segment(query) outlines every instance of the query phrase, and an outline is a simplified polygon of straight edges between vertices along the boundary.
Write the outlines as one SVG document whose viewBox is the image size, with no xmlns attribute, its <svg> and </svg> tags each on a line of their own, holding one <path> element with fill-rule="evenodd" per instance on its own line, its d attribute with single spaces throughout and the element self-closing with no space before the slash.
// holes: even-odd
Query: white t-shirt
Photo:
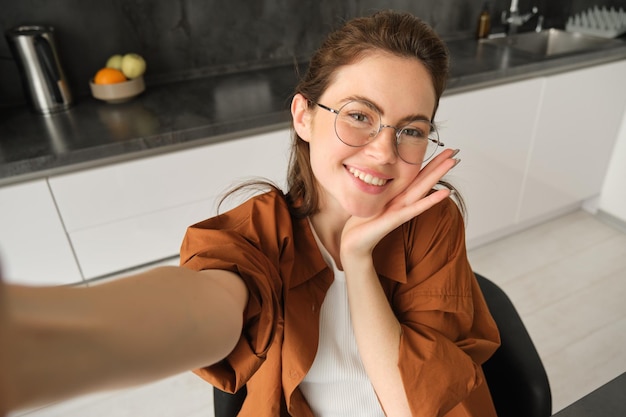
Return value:
<svg viewBox="0 0 626 417">
<path fill-rule="evenodd" d="M 351 324 L 345 276 L 344 271 L 339 271 L 334 261 L 313 231 L 319 248 L 324 258 L 334 272 L 334 280 L 327 293 L 321 308 L 319 346 L 312 366 L 299 387 L 316 417 L 344 417 L 348 416 L 371 417 L 384 417 L 383 411 L 361 361 Z"/>
</svg>

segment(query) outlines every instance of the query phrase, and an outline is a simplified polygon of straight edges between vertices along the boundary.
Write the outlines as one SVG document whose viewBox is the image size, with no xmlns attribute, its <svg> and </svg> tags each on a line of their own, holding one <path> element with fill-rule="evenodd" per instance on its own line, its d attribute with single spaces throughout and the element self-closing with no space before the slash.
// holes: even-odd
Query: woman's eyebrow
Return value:
<svg viewBox="0 0 626 417">
<path fill-rule="evenodd" d="M 358 100 L 366 103 L 379 112 L 381 116 L 384 116 L 384 112 L 380 105 L 379 105 L 372 100 L 366 97 L 358 95 L 354 95 L 347 98 L 341 102 L 344 104 L 350 101 Z M 430 123 L 431 121 L 429 117 L 425 115 L 420 113 L 410 115 L 406 116 L 399 120 L 400 123 L 405 123 L 413 121 L 425 121 Z"/>
</svg>

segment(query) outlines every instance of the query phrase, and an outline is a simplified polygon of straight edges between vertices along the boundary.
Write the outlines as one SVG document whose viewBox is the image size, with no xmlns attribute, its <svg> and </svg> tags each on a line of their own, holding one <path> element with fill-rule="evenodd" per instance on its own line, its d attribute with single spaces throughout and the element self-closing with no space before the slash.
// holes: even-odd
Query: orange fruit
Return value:
<svg viewBox="0 0 626 417">
<path fill-rule="evenodd" d="M 116 69 L 112 68 L 101 68 L 96 74 L 93 81 L 96 84 L 111 84 L 123 82 L 127 81 L 127 79 L 121 70 Z"/>
</svg>

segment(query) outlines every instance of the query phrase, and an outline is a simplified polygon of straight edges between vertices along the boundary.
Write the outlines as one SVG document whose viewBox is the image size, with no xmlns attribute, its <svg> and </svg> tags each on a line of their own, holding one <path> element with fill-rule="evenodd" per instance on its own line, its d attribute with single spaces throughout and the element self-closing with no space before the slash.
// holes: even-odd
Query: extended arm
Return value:
<svg viewBox="0 0 626 417">
<path fill-rule="evenodd" d="M 197 272 L 177 267 L 160 267 L 144 273 L 88 288 L 5 286 L 4 291 L 4 321 L 0 322 L 6 384 L 0 386 L 6 392 L 0 393 L 8 410 L 30 406 L 92 391 L 140 384 L 214 363 L 222 359 L 233 349 L 241 334 L 243 314 L 248 294 L 242 280 L 234 273 L 218 270 Z"/>
</svg>

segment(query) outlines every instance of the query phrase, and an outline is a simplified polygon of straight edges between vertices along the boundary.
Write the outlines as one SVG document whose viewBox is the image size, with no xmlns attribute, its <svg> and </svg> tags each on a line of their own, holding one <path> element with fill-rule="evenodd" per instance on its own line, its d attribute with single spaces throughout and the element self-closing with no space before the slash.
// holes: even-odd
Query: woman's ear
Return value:
<svg viewBox="0 0 626 417">
<path fill-rule="evenodd" d="M 291 110 L 294 129 L 300 138 L 306 142 L 310 142 L 311 119 L 311 115 L 308 109 L 309 102 L 303 95 L 298 93 L 293 97 L 291 105 Z"/>
</svg>

